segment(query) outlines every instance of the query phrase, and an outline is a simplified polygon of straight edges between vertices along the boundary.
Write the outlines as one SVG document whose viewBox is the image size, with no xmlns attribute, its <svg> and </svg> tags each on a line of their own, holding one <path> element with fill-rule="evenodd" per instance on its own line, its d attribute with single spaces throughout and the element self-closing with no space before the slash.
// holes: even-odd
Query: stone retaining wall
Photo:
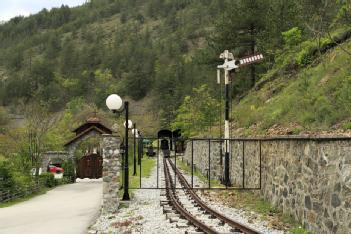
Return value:
<svg viewBox="0 0 351 234">
<path fill-rule="evenodd" d="M 239 187 L 243 186 L 248 187 L 260 187 L 260 156 L 262 161 L 261 195 L 283 210 L 284 213 L 291 214 L 309 230 L 316 233 L 351 233 L 351 139 L 345 138 L 336 139 L 320 138 L 298 138 L 277 138 L 260 140 L 256 139 L 234 140 L 231 144 L 232 159 L 230 165 L 230 177 L 233 185 Z M 208 143 L 194 141 L 194 161 L 203 173 L 208 166 L 207 154 L 208 148 Z M 223 168 L 213 164 L 211 174 L 221 177 Z M 219 153 L 219 147 L 211 147 L 211 155 L 216 158 L 220 158 Z M 185 157 L 188 161 L 191 150 L 190 143 L 188 143 Z M 244 159 L 245 176 L 243 181 L 243 161 Z"/>
<path fill-rule="evenodd" d="M 221 174 L 222 169 L 220 161 L 221 161 L 220 144 L 218 141 L 211 141 L 210 148 L 209 147 L 209 141 L 195 141 L 194 139 L 193 143 L 189 141 L 186 145 L 186 152 L 185 150 L 184 158 L 188 165 L 191 165 L 192 159 L 192 146 L 193 148 L 193 162 L 195 170 L 200 170 L 203 175 L 207 176 L 210 169 L 211 178 L 220 179 L 222 175 Z M 209 166 L 209 160 L 211 163 L 211 169 Z M 210 149 L 210 160 L 208 154 Z"/>
</svg>

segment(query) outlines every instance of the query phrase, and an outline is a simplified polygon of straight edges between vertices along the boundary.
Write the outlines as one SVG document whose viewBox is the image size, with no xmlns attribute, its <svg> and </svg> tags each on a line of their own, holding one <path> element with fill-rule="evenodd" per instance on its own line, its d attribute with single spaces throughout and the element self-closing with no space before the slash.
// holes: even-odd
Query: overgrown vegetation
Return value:
<svg viewBox="0 0 351 234">
<path fill-rule="evenodd" d="M 347 129 L 351 112 L 351 107 L 350 90 L 351 86 L 350 73 L 350 65 L 351 57 L 339 48 L 337 48 L 320 57 L 318 64 L 312 64 L 305 67 L 297 74 L 286 73 L 281 75 L 265 85 L 257 91 L 253 92 L 241 101 L 234 110 L 234 115 L 238 125 L 247 128 L 253 125 L 257 126 L 253 133 L 264 133 L 265 130 L 275 124 L 286 126 L 293 125 L 294 133 L 305 130 L 328 130 L 332 125 L 334 129 L 342 128 Z M 301 52 L 289 52 L 281 56 L 291 56 L 301 54 Z M 343 44 L 344 48 L 350 50 L 351 46 L 350 41 Z M 281 70 L 284 65 L 281 63 L 276 63 L 277 70 Z M 265 79 L 271 79 L 268 73 Z"/>
<path fill-rule="evenodd" d="M 271 106 L 266 114 L 256 110 L 273 96 L 278 96 L 300 71 L 308 73 L 309 67 L 318 64 L 320 57 L 332 47 L 338 46 L 346 55 L 350 55 L 350 49 L 340 44 L 349 37 L 351 7 L 349 1 L 339 0 L 335 2 L 323 0 L 313 1 L 309 0 L 284 2 L 280 0 L 232 1 L 211 0 L 201 1 L 196 0 L 188 1 L 153 0 L 147 2 L 139 0 L 100 0 L 88 2 L 80 7 L 70 8 L 64 6 L 50 10 L 43 10 L 37 14 L 29 17 L 17 17 L 0 26 L 0 90 L 1 104 L 6 106 L 13 113 L 18 112 L 18 103 L 40 102 L 47 105 L 49 111 L 65 110 L 67 104 L 79 99 L 86 103 L 93 103 L 98 107 L 103 107 L 106 96 L 112 92 L 138 100 L 148 95 L 154 100 L 147 105 L 163 127 L 181 128 L 188 135 L 197 135 L 200 129 L 208 130 L 210 135 L 219 134 L 212 126 L 218 126 L 220 100 L 220 87 L 215 84 L 215 67 L 221 62 L 217 56 L 226 48 L 239 57 L 258 52 L 264 53 L 265 63 L 246 68 L 235 74 L 232 97 L 237 100 L 249 95 L 243 102 L 252 104 L 236 110 L 233 117 L 239 127 L 247 127 L 259 124 L 261 130 L 268 128 L 277 120 L 289 122 L 293 117 L 286 113 L 283 107 Z M 332 116 L 335 111 L 327 106 L 334 101 L 315 87 L 321 97 L 314 97 L 313 105 L 321 104 L 322 108 L 305 112 L 297 123 L 312 128 L 316 125 L 321 124 L 329 127 L 334 123 L 348 119 L 350 114 Z M 205 94 L 211 104 L 206 110 L 196 110 L 198 101 Z M 302 101 L 295 104 L 294 112 L 311 104 Z M 269 91 L 251 94 L 253 88 L 260 89 L 264 86 Z M 310 90 L 300 90 L 300 94 L 306 95 Z M 313 84 L 306 85 L 302 82 L 299 86 L 308 86 L 312 88 Z M 333 65 L 337 67 L 338 61 L 333 60 Z M 258 115 L 264 121 L 257 121 Z M 343 109 L 343 105 L 334 108 Z M 327 71 L 320 70 L 320 75 Z M 203 91 L 205 83 L 208 87 Z M 318 117 L 322 112 L 324 117 Z M 247 113 L 249 118 L 245 120 Z"/>
<path fill-rule="evenodd" d="M 4 70 L 4 76 L 1 80 L 1 98 L 2 105 L 15 106 L 20 102 L 34 101 L 48 103 L 51 111 L 62 110 L 66 104 L 76 98 L 82 97 L 86 102 L 95 104 L 99 107 L 103 106 L 107 95 L 113 92 L 138 100 L 150 93 L 156 94 L 154 105 L 155 110 L 160 109 L 161 119 L 169 125 L 168 117 L 173 118 L 175 113 L 169 113 L 180 104 L 178 99 L 204 80 L 195 77 L 195 72 L 205 74 L 196 64 L 190 64 L 192 53 L 203 43 L 206 33 L 209 29 L 211 18 L 218 15 L 217 10 L 220 6 L 222 1 L 208 1 L 205 8 L 202 1 L 174 1 L 154 0 L 150 1 L 130 0 L 100 0 L 89 2 L 80 7 L 70 8 L 64 6 L 50 10 L 43 10 L 37 14 L 26 18 L 16 17 L 0 27 L 0 70 Z M 197 78 L 190 82 L 186 78 L 190 76 Z M 174 107 L 169 107 L 171 102 Z"/>
</svg>

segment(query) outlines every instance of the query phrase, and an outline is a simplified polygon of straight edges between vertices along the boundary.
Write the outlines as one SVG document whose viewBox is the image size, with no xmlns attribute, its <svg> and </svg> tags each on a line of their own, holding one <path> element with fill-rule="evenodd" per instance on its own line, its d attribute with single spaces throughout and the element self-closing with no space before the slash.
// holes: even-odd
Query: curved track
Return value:
<svg viewBox="0 0 351 234">
<path fill-rule="evenodd" d="M 188 210 L 184 208 L 180 200 L 175 191 L 173 182 L 168 164 L 171 166 L 172 170 L 176 172 L 176 175 L 178 180 L 187 194 L 188 194 L 193 201 L 194 205 L 198 207 L 213 218 L 220 220 L 221 225 L 226 224 L 231 227 L 233 232 L 251 234 L 263 234 L 243 224 L 237 222 L 229 218 L 215 210 L 206 205 L 201 199 L 191 188 L 189 184 L 185 178 L 179 170 L 175 166 L 171 160 L 164 158 L 164 169 L 166 184 L 166 195 L 169 202 L 178 213 L 190 223 L 196 227 L 200 230 L 206 233 L 221 233 L 213 227 L 208 226 L 202 221 L 191 214 Z"/>
</svg>

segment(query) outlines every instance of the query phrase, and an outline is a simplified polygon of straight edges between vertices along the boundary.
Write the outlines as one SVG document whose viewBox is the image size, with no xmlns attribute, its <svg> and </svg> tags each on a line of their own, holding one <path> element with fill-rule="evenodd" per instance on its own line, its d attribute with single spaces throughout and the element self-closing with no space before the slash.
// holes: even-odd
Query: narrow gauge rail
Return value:
<svg viewBox="0 0 351 234">
<path fill-rule="evenodd" d="M 214 210 L 205 204 L 197 194 L 192 190 L 190 185 L 180 171 L 178 170 L 170 159 L 164 159 L 164 165 L 166 184 L 166 188 L 174 188 L 167 162 L 171 165 L 172 169 L 175 170 L 177 177 L 180 182 L 182 186 L 194 201 L 196 205 L 202 209 L 206 213 L 220 220 L 223 224 L 227 224 L 231 227 L 237 232 L 241 232 L 247 234 L 263 234 L 243 224 L 237 222 L 225 216 Z M 201 230 L 206 233 L 219 233 L 219 232 L 208 226 L 196 218 L 182 206 L 174 190 L 170 189 L 166 189 L 166 195 L 175 209 L 179 212 L 181 216 L 185 217 L 188 221 Z"/>
<path fill-rule="evenodd" d="M 172 188 L 174 188 L 173 180 L 171 178 L 170 172 L 165 158 L 164 161 L 164 170 L 165 174 L 166 190 L 166 196 L 171 204 L 181 216 L 185 218 L 192 224 L 196 227 L 205 232 L 211 234 L 217 234 L 218 232 L 212 228 L 208 226 L 199 220 L 195 218 L 192 214 L 185 209 L 180 202 L 175 192 Z"/>
</svg>

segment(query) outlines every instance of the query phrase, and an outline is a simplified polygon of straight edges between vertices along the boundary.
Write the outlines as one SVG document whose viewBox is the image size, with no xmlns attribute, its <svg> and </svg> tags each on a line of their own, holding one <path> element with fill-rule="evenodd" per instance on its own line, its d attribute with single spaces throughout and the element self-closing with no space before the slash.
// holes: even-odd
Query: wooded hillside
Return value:
<svg viewBox="0 0 351 234">
<path fill-rule="evenodd" d="M 295 74 L 319 63 L 319 58 L 331 48 L 347 40 L 347 33 L 351 26 L 351 9 L 349 1 L 307 0 L 290 1 L 274 0 L 240 0 L 236 1 L 208 0 L 93 0 L 81 6 L 73 8 L 64 6 L 48 10 L 44 9 L 37 14 L 27 17 L 17 17 L 0 26 L 0 104 L 15 113 L 17 105 L 35 102 L 45 104 L 52 111 L 64 110 L 68 104 L 83 101 L 104 108 L 105 97 L 112 92 L 138 101 L 147 97 L 152 100 L 147 108 L 151 109 L 163 126 L 168 127 L 173 123 L 173 127 L 187 128 L 191 125 L 198 124 L 189 134 L 196 134 L 198 129 L 207 129 L 218 124 L 221 110 L 219 87 L 216 83 L 216 66 L 222 62 L 217 56 L 225 49 L 229 49 L 238 57 L 258 52 L 264 53 L 265 59 L 263 63 L 243 69 L 236 74 L 232 86 L 233 102 L 240 100 L 256 90 L 260 90 L 264 84 L 274 86 L 274 78 L 289 79 Z M 207 106 L 198 106 L 198 110 L 189 110 L 188 105 L 195 107 L 193 100 L 200 97 L 206 92 L 216 115 L 208 115 L 203 110 Z M 233 117 L 238 123 L 237 127 L 247 127 L 257 124 L 260 120 L 247 121 L 246 117 L 248 113 L 237 109 Z M 268 128 L 275 123 L 274 117 L 272 121 L 264 120 L 263 128 Z M 348 115 L 333 120 L 325 126 L 332 125 L 350 116 Z M 272 89 L 276 96 L 282 89 L 280 85 Z M 314 119 L 315 124 L 325 120 Z M 279 119 L 285 111 L 279 111 Z M 251 108 L 260 108 L 260 103 Z"/>
</svg>

